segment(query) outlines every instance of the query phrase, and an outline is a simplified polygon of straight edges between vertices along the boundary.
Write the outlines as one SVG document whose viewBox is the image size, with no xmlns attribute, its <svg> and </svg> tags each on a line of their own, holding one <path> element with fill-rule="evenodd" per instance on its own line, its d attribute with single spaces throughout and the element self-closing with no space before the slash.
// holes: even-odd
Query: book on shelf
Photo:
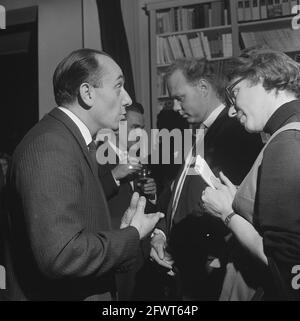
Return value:
<svg viewBox="0 0 300 321">
<path fill-rule="evenodd" d="M 204 26 L 205 28 L 210 27 L 211 27 L 211 13 L 210 4 L 204 4 L 203 7 L 204 16 L 205 16 L 204 22 Z"/>
<path fill-rule="evenodd" d="M 203 44 L 201 40 L 201 38 L 199 34 L 196 34 L 195 37 L 194 37 L 189 40 L 191 40 L 193 57 L 196 58 L 201 58 L 205 57 L 204 51 Z"/>
<path fill-rule="evenodd" d="M 260 15 L 259 0 L 251 0 L 251 5 L 252 15 L 252 19 L 255 20 L 259 20 L 261 18 Z"/>
<path fill-rule="evenodd" d="M 249 21 L 252 20 L 252 15 L 250 3 L 250 0 L 245 0 L 244 3 L 244 19 L 245 21 Z"/>
<path fill-rule="evenodd" d="M 297 0 L 290 0 L 290 3 L 291 11 L 293 7 L 298 5 L 299 4 Z"/>
<path fill-rule="evenodd" d="M 245 20 L 244 17 L 244 1 L 242 0 L 238 0 L 237 7 L 237 13 L 238 21 L 241 22 Z"/>
<path fill-rule="evenodd" d="M 267 0 L 267 17 L 269 18 L 273 18 L 274 16 L 274 0 Z"/>
<path fill-rule="evenodd" d="M 219 26 L 223 24 L 223 19 L 222 19 L 224 8 L 224 2 L 218 1 L 211 3 L 211 26 Z"/>
<path fill-rule="evenodd" d="M 181 44 L 182 50 L 183 48 L 184 56 L 187 58 L 193 57 L 189 41 L 186 34 L 182 34 L 184 35 L 178 35 L 179 40 Z"/>
<path fill-rule="evenodd" d="M 274 0 L 273 9 L 273 10 L 274 17 L 281 17 L 283 15 L 282 8 L 282 4 L 281 0 Z"/>
<path fill-rule="evenodd" d="M 209 59 L 211 59 L 211 54 L 210 47 L 209 45 L 207 36 L 205 36 L 203 32 L 201 32 L 197 34 L 200 36 L 200 37 L 203 48 L 204 53 L 206 58 Z"/>
<path fill-rule="evenodd" d="M 288 0 L 282 0 L 282 15 L 285 16 L 289 15 L 291 14 L 291 10 L 290 1 Z"/>
<path fill-rule="evenodd" d="M 260 0 L 260 15 L 261 19 L 267 19 L 268 15 L 267 17 L 267 0 Z"/>
</svg>

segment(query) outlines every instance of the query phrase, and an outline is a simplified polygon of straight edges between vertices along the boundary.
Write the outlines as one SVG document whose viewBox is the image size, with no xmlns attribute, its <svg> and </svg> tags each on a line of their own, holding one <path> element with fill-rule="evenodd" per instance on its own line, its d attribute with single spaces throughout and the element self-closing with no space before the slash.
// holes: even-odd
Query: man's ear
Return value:
<svg viewBox="0 0 300 321">
<path fill-rule="evenodd" d="M 197 83 L 197 86 L 203 97 L 206 97 L 208 93 L 211 86 L 210 85 L 208 81 L 204 79 L 199 79 Z"/>
<path fill-rule="evenodd" d="M 89 109 L 93 107 L 95 96 L 94 87 L 87 83 L 82 83 L 79 88 L 78 99 L 79 104 L 85 109 Z"/>
</svg>

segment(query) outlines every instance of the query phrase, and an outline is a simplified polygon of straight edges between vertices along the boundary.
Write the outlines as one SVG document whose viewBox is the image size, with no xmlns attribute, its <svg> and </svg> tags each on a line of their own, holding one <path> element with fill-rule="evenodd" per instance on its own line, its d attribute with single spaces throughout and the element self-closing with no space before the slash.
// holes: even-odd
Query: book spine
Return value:
<svg viewBox="0 0 300 321">
<path fill-rule="evenodd" d="M 291 14 L 291 12 L 290 1 L 288 0 L 282 0 L 282 12 L 283 16 L 286 16 Z"/>
<path fill-rule="evenodd" d="M 250 0 L 245 0 L 244 11 L 244 15 L 245 21 L 249 21 L 252 20 L 252 17 L 250 4 Z"/>
<path fill-rule="evenodd" d="M 266 0 L 261 0 L 260 3 L 260 15 L 261 19 L 267 19 L 267 11 Z"/>
<path fill-rule="evenodd" d="M 244 2 L 243 0 L 239 0 L 238 3 L 237 9 L 238 21 L 241 22 L 245 20 L 244 17 Z"/>
<path fill-rule="evenodd" d="M 255 20 L 259 20 L 261 18 L 260 15 L 259 4 L 259 0 L 252 0 L 252 19 Z"/>
</svg>

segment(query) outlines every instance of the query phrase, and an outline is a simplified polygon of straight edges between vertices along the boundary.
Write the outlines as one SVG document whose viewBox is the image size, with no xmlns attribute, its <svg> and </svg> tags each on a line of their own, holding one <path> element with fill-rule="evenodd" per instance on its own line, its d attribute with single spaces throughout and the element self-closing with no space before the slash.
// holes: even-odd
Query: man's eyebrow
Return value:
<svg viewBox="0 0 300 321">
<path fill-rule="evenodd" d="M 125 78 L 123 74 L 120 74 L 116 80 L 116 81 L 121 80 L 123 80 L 125 83 Z"/>
</svg>

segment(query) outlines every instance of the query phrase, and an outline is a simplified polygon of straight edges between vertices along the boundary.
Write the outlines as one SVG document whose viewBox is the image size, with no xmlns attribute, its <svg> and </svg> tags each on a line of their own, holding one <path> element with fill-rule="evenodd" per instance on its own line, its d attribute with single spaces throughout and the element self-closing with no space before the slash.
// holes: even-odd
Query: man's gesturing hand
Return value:
<svg viewBox="0 0 300 321">
<path fill-rule="evenodd" d="M 153 230 L 159 219 L 164 217 L 164 214 L 159 212 L 155 213 L 145 214 L 144 212 L 146 204 L 146 200 L 145 197 L 139 197 L 139 193 L 134 193 L 132 197 L 130 206 L 125 213 L 122 219 L 120 228 L 124 228 L 128 226 L 134 226 L 138 231 L 141 239 L 147 235 Z"/>
<path fill-rule="evenodd" d="M 164 236 L 164 235 L 159 233 L 152 237 L 151 242 L 151 249 L 150 256 L 152 260 L 153 260 L 160 265 L 166 268 L 171 270 L 174 262 L 173 261 L 170 254 L 166 252 L 165 247 L 166 249 L 166 240 Z"/>
</svg>

